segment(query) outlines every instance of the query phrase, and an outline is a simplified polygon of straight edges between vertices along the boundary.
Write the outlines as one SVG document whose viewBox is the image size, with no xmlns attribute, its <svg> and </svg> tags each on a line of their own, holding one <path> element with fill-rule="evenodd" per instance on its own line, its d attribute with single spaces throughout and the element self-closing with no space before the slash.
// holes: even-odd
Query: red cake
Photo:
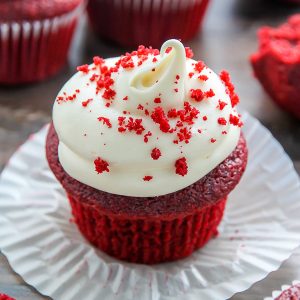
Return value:
<svg viewBox="0 0 300 300">
<path fill-rule="evenodd" d="M 17 300 L 5 294 L 1 294 L 0 292 L 0 300 Z"/>
<path fill-rule="evenodd" d="M 296 284 L 285 290 L 277 297 L 276 296 L 275 300 L 299 300 L 300 298 L 300 284 Z"/>
<path fill-rule="evenodd" d="M 66 192 L 70 202 L 75 221 L 83 235 L 94 245 L 111 256 L 131 262 L 150 264 L 176 260 L 187 256 L 204 245 L 217 234 L 217 228 L 222 218 L 228 196 L 241 179 L 247 165 L 247 145 L 240 128 L 243 124 L 234 108 L 239 101 L 227 72 L 223 71 L 218 77 L 201 61 L 192 60 L 192 51 L 176 40 L 168 40 L 160 50 L 140 46 L 138 50 L 113 59 L 94 58 L 94 64 L 78 66 L 78 72 L 64 86 L 56 98 L 53 110 L 53 123 L 50 127 L 46 142 L 46 156 L 52 171 Z"/>
<path fill-rule="evenodd" d="M 242 134 L 236 148 L 229 157 L 203 178 L 192 185 L 178 192 L 157 197 L 149 197 L 145 198 L 120 196 L 100 191 L 79 182 L 71 177 L 63 170 L 58 158 L 58 137 L 52 124 L 47 137 L 46 148 L 47 159 L 51 169 L 68 194 L 73 213 L 80 230 L 90 242 L 112 256 L 132 262 L 140 262 L 150 264 L 184 258 L 207 243 L 209 239 L 217 234 L 217 228 L 222 218 L 228 194 L 239 182 L 247 164 L 247 151 L 246 142 Z M 195 237 L 190 237 L 192 231 L 196 231 Z"/>
<path fill-rule="evenodd" d="M 197 1 L 187 0 L 174 0 L 170 1 L 162 0 L 136 0 L 132 1 L 120 0 L 115 1 L 97 0 L 90 0 L 87 8 L 91 26 L 98 36 L 115 42 L 124 46 L 135 47 L 141 44 L 145 44 L 159 47 L 166 39 L 173 38 L 177 38 L 186 41 L 194 37 L 199 30 L 207 8 L 209 0 L 201 0 Z"/>
<path fill-rule="evenodd" d="M 29 83 L 42 80 L 56 73 L 65 65 L 70 44 L 78 17 L 82 9 L 83 0 L 2 0 L 0 3 L 0 35 L 1 39 L 0 44 L 0 84 L 12 85 L 11 84 Z"/>
<path fill-rule="evenodd" d="M 259 45 L 259 51 L 251 56 L 251 61 L 255 75 L 267 92 L 281 108 L 300 118 L 300 15 L 298 14 L 289 18 L 288 22 L 276 28 L 267 27 L 263 27 L 258 31 Z"/>
</svg>

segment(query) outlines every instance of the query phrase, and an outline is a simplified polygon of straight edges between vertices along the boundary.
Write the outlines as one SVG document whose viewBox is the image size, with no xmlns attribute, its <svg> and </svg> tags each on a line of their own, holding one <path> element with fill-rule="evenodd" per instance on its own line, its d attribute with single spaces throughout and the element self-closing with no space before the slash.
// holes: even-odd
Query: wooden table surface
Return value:
<svg viewBox="0 0 300 300">
<path fill-rule="evenodd" d="M 196 59 L 203 59 L 213 70 L 218 71 L 225 69 L 229 70 L 241 99 L 241 107 L 247 110 L 269 128 L 275 137 L 282 145 L 293 161 L 297 172 L 300 173 L 300 122 L 278 109 L 264 92 L 258 82 L 253 78 L 251 68 L 248 61 L 249 55 L 254 52 L 257 46 L 256 31 L 262 24 L 276 25 L 285 20 L 287 16 L 300 11 L 300 6 L 289 5 L 273 0 L 214 0 L 209 8 L 201 34 L 187 44 L 193 48 Z M 13 88 L 0 88 L 0 172 L 7 160 L 21 143 L 25 141 L 30 133 L 37 131 L 44 124 L 50 121 L 53 100 L 61 86 L 74 72 L 75 66 L 90 61 L 93 55 L 99 55 L 105 57 L 115 56 L 124 53 L 123 49 L 97 41 L 88 29 L 84 18 L 82 18 L 70 55 L 69 65 L 57 76 L 45 82 L 35 85 Z M 284 283 L 288 283 L 295 279 L 300 279 L 300 249 L 298 249 L 289 260 L 284 263 L 278 271 L 272 273 L 246 291 L 235 295 L 231 300 L 239 300 L 262 299 L 266 296 L 270 295 L 272 290 L 277 289 Z M 0 252 L 0 292 L 7 293 L 19 300 L 49 299 L 42 296 L 33 288 L 27 285 L 10 267 L 5 257 Z"/>
</svg>

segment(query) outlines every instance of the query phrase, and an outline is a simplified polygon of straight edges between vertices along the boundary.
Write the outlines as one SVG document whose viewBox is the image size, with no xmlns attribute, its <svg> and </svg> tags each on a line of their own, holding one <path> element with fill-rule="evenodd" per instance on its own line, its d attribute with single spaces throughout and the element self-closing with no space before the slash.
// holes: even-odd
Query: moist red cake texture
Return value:
<svg viewBox="0 0 300 300">
<path fill-rule="evenodd" d="M 0 292 L 0 300 L 17 300 L 5 294 L 1 294 Z"/>
<path fill-rule="evenodd" d="M 75 220 L 83 235 L 93 244 L 105 252 L 115 257 L 132 262 L 151 264 L 183 258 L 189 255 L 194 251 L 207 243 L 209 239 L 217 234 L 217 228 L 222 218 L 228 193 L 238 184 L 247 164 L 247 149 L 245 140 L 242 134 L 235 150 L 221 163 L 207 175 L 195 183 L 177 192 L 157 197 L 131 197 L 112 194 L 97 190 L 91 187 L 79 182 L 70 176 L 63 170 L 58 157 L 58 145 L 59 141 L 52 124 L 46 140 L 46 155 L 51 169 L 68 194 Z"/>
<path fill-rule="evenodd" d="M 0 0 L 0 22 L 16 21 L 35 20 L 40 20 L 53 17 L 62 15 L 71 11 L 78 5 L 81 3 L 81 0 Z"/>
<path fill-rule="evenodd" d="M 147 44 L 156 47 L 160 46 L 164 41 L 170 38 L 177 38 L 185 41 L 190 39 L 195 36 L 199 29 L 209 3 L 209 0 L 196 1 L 186 0 L 172 1 L 176 3 L 164 0 L 158 0 L 154 1 L 142 0 L 129 1 L 123 0 L 114 1 L 96 0 L 89 0 L 87 9 L 91 25 L 95 32 L 101 37 L 115 42 L 124 46 L 136 46 L 142 44 Z"/>
<path fill-rule="evenodd" d="M 294 285 L 282 292 L 275 300 L 299 300 L 300 298 L 300 284 L 295 284 L 297 285 Z"/>
<path fill-rule="evenodd" d="M 277 28 L 263 27 L 258 31 L 259 47 L 258 52 L 252 55 L 250 59 L 254 70 L 255 75 L 261 83 L 267 92 L 281 108 L 300 118 L 300 13 L 289 18 L 287 22 Z"/>
</svg>

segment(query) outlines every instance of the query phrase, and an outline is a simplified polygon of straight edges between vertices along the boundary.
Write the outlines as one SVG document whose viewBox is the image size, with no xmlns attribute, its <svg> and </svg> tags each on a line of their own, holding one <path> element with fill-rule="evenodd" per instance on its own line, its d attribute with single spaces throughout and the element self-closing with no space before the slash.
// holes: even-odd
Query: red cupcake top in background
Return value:
<svg viewBox="0 0 300 300">
<path fill-rule="evenodd" d="M 39 20 L 53 17 L 62 15 L 72 10 L 83 1 L 81 0 L 0 0 L 0 22 L 14 21 L 33 20 Z"/>
<path fill-rule="evenodd" d="M 255 75 L 266 91 L 280 107 L 299 118 L 300 118 L 300 14 L 297 14 L 289 18 L 287 22 L 276 28 L 264 26 L 258 32 L 259 48 L 257 52 L 251 56 L 251 61 Z"/>
</svg>

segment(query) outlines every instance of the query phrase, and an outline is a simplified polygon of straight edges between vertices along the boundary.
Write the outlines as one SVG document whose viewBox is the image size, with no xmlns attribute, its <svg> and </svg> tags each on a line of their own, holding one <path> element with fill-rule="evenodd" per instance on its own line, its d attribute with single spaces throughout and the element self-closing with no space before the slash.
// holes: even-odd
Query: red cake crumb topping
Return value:
<svg viewBox="0 0 300 300">
<path fill-rule="evenodd" d="M 60 104 L 64 102 L 73 101 L 75 100 L 77 96 L 75 92 L 73 95 L 67 95 L 66 92 L 63 92 L 63 96 L 58 96 L 56 99 L 57 103 Z"/>
<path fill-rule="evenodd" d="M 203 116 L 203 118 L 201 118 L 205 121 L 207 121 L 208 117 L 207 119 L 207 116 Z"/>
<path fill-rule="evenodd" d="M 199 61 L 195 64 L 194 69 L 195 71 L 199 73 L 206 67 L 203 61 Z"/>
<path fill-rule="evenodd" d="M 211 138 L 210 141 L 211 143 L 215 143 L 216 141 L 216 139 L 215 138 Z"/>
<path fill-rule="evenodd" d="M 232 107 L 235 107 L 239 102 L 239 98 L 235 92 L 235 90 L 234 86 L 231 82 L 230 80 L 230 76 L 228 72 L 227 71 L 223 71 L 220 73 L 220 77 L 223 82 L 225 85 L 227 89 L 226 90 L 230 97 L 231 101 Z"/>
<path fill-rule="evenodd" d="M 146 144 L 149 140 L 149 137 L 153 135 L 152 134 L 149 130 L 144 136 L 144 141 Z"/>
<path fill-rule="evenodd" d="M 185 47 L 185 51 L 187 59 L 188 58 L 193 58 L 194 54 L 191 48 L 187 47 Z"/>
<path fill-rule="evenodd" d="M 151 115 L 152 120 L 156 123 L 160 125 L 160 129 L 161 131 L 166 133 L 169 132 L 170 128 L 170 125 L 168 120 L 161 106 L 155 108 Z"/>
<path fill-rule="evenodd" d="M 237 116 L 230 114 L 230 116 L 229 120 L 230 124 L 234 125 L 235 126 L 241 127 L 243 124 L 241 120 L 240 122 L 240 118 Z"/>
<path fill-rule="evenodd" d="M 88 100 L 82 102 L 82 106 L 85 107 L 87 107 L 89 103 L 93 100 L 91 97 L 90 99 L 86 99 Z"/>
<path fill-rule="evenodd" d="M 89 66 L 86 64 L 82 65 L 77 67 L 77 71 L 80 71 L 84 73 L 88 73 L 89 71 Z"/>
<path fill-rule="evenodd" d="M 205 92 L 205 95 L 207 98 L 215 96 L 215 94 L 213 90 L 211 88 L 209 91 Z"/>
<path fill-rule="evenodd" d="M 149 176 L 144 176 L 143 179 L 145 181 L 151 181 L 153 178 L 153 176 L 151 176 L 147 175 Z"/>
<path fill-rule="evenodd" d="M 93 63 L 97 66 L 102 64 L 106 61 L 104 59 L 98 56 L 94 56 L 93 59 Z"/>
<path fill-rule="evenodd" d="M 208 76 L 204 75 L 199 75 L 198 78 L 203 81 L 207 81 L 208 80 Z"/>
<path fill-rule="evenodd" d="M 154 103 L 161 103 L 161 98 L 158 97 L 154 99 Z"/>
<path fill-rule="evenodd" d="M 160 149 L 157 148 L 153 148 L 155 149 L 152 149 L 151 154 L 151 156 L 153 160 L 158 160 L 161 155 L 161 153 Z"/>
<path fill-rule="evenodd" d="M 190 95 L 192 99 L 193 99 L 198 102 L 202 101 L 204 99 L 205 95 L 201 89 L 191 89 Z"/>
<path fill-rule="evenodd" d="M 122 99 L 125 101 L 129 100 L 128 99 L 128 96 L 126 96 Z"/>
<path fill-rule="evenodd" d="M 226 119 L 222 117 L 218 118 L 218 124 L 222 125 L 226 125 L 227 123 Z"/>
<path fill-rule="evenodd" d="M 173 47 L 168 47 L 165 52 L 167 54 L 171 52 L 172 48 Z"/>
<path fill-rule="evenodd" d="M 98 117 L 98 120 L 101 122 L 102 121 L 104 125 L 105 125 L 109 128 L 113 127 L 112 126 L 112 125 L 109 119 L 105 117 Z"/>
<path fill-rule="evenodd" d="M 219 103 L 217 107 L 218 108 L 221 110 L 225 109 L 223 108 L 228 104 L 226 102 L 219 100 L 218 103 Z"/>
<path fill-rule="evenodd" d="M 144 131 L 145 129 L 142 124 L 142 119 L 135 119 L 132 117 L 124 117 L 120 116 L 119 118 L 118 116 L 118 126 L 119 124 L 118 131 L 120 132 L 124 132 L 127 130 L 130 132 L 134 131 L 137 135 L 141 135 Z"/>
<path fill-rule="evenodd" d="M 188 172 L 188 168 L 187 161 L 185 157 L 183 157 L 181 158 L 177 160 L 176 159 L 175 166 L 175 170 L 176 174 L 183 176 L 185 176 Z"/>
<path fill-rule="evenodd" d="M 187 75 L 191 78 L 192 78 L 194 74 L 195 73 L 191 72 Z"/>
<path fill-rule="evenodd" d="M 99 157 L 98 158 L 94 160 L 95 171 L 99 174 L 100 174 L 104 172 L 109 172 L 109 164 L 108 162 L 104 160 Z"/>
</svg>

